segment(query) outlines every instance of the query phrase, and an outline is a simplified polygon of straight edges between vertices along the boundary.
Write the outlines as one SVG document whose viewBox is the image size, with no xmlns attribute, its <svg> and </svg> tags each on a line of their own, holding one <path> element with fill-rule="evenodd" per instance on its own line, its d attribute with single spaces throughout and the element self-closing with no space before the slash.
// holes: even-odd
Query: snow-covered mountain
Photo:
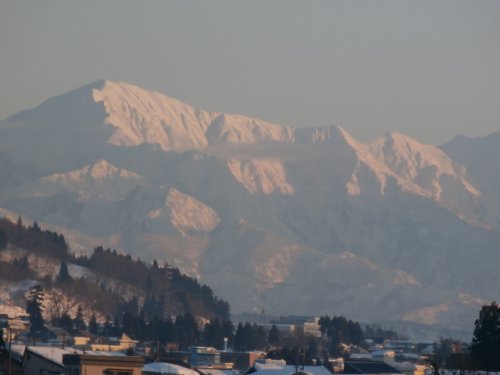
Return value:
<svg viewBox="0 0 500 375">
<path fill-rule="evenodd" d="M 265 309 L 270 313 L 344 314 L 359 320 L 397 320 L 471 328 L 479 303 L 498 298 L 500 278 L 494 266 L 500 261 L 500 205 L 494 196 L 495 179 L 488 180 L 486 170 L 498 170 L 495 160 L 481 159 L 482 173 L 469 170 L 478 163 L 462 155 L 457 140 L 438 149 L 401 134 L 390 133 L 367 143 L 359 142 L 339 126 L 298 129 L 243 116 L 199 110 L 172 98 L 125 83 L 99 81 L 47 101 L 0 122 L 0 174 L 14 177 L 10 183 L 0 183 L 0 207 L 5 211 L 71 232 L 71 238 L 89 238 L 106 246 L 122 248 L 144 259 L 164 259 L 212 286 L 217 294 L 231 303 L 234 312 Z M 73 246 L 81 251 L 82 244 L 76 239 Z"/>
<path fill-rule="evenodd" d="M 439 147 L 452 158 L 461 164 L 466 167 L 467 177 L 486 195 L 489 202 L 494 205 L 496 212 L 500 212 L 500 197 L 498 193 L 500 190 L 500 166 L 498 162 L 500 159 L 500 131 L 487 136 L 475 138 L 471 138 L 462 136 L 458 136 L 448 143 Z"/>
</svg>

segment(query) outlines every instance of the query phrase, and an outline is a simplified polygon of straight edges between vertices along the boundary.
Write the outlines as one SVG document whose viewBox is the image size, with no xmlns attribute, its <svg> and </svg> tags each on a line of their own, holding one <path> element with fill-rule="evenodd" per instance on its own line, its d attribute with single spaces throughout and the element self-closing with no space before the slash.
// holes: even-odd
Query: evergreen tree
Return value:
<svg viewBox="0 0 500 375">
<path fill-rule="evenodd" d="M 72 318 L 70 317 L 68 313 L 64 313 L 58 320 L 57 325 L 62 328 L 69 332 L 73 332 L 73 327 L 74 323 Z"/>
<path fill-rule="evenodd" d="M 30 331 L 32 336 L 36 337 L 39 332 L 44 328 L 44 322 L 42 314 L 43 310 L 44 294 L 43 289 L 41 285 L 36 285 L 30 289 L 28 297 L 26 303 L 26 310 L 29 315 L 30 325 Z"/>
<path fill-rule="evenodd" d="M 255 324 L 253 324 L 251 334 L 251 349 L 257 349 L 262 350 L 265 348 L 266 344 L 266 339 L 267 339 L 265 330 L 263 326 Z"/>
<path fill-rule="evenodd" d="M 146 296 L 144 303 L 143 308 L 144 313 L 147 319 L 151 319 L 156 316 L 160 316 L 158 313 L 158 303 L 154 295 L 151 295 L 149 292 Z"/>
<path fill-rule="evenodd" d="M 204 345 L 214 347 L 218 349 L 222 349 L 223 345 L 223 339 L 222 328 L 220 323 L 218 319 L 215 319 L 205 324 L 203 335 L 203 339 Z"/>
<path fill-rule="evenodd" d="M 222 322 L 222 331 L 223 341 L 225 337 L 226 338 L 228 339 L 228 345 L 233 345 L 234 339 L 234 326 L 230 320 L 226 320 Z"/>
<path fill-rule="evenodd" d="M 5 233 L 3 229 L 0 229 L 0 250 L 2 250 L 6 248 L 7 244 L 7 238 Z"/>
<path fill-rule="evenodd" d="M 234 346 L 237 351 L 241 351 L 245 350 L 245 342 L 244 331 L 242 323 L 240 322 L 237 327 L 234 340 Z"/>
<path fill-rule="evenodd" d="M 269 332 L 268 340 L 270 344 L 274 344 L 274 345 L 278 344 L 280 340 L 280 336 L 279 331 L 276 326 L 277 325 L 273 324 Z"/>
<path fill-rule="evenodd" d="M 34 232 L 40 233 L 41 231 L 41 230 L 37 222 L 38 221 L 34 221 L 33 225 L 31 229 Z"/>
<path fill-rule="evenodd" d="M 0 353 L 3 349 L 7 348 L 6 347 L 3 336 L 3 329 L 0 329 Z"/>
<path fill-rule="evenodd" d="M 87 330 L 86 329 L 86 325 L 83 316 L 83 310 L 81 306 L 79 305 L 77 309 L 77 313 L 73 323 L 76 330 L 81 331 Z"/>
<path fill-rule="evenodd" d="M 500 370 L 500 356 L 497 354 L 500 353 L 500 308 L 494 301 L 488 306 L 483 306 L 480 312 L 479 317 L 476 321 L 471 348 L 471 357 L 473 365 L 478 369 L 489 371 L 496 371 Z"/>
<path fill-rule="evenodd" d="M 96 335 L 98 334 L 98 326 L 95 313 L 94 315 L 93 313 L 92 315 L 89 322 L 89 332 Z"/>
<path fill-rule="evenodd" d="M 175 321 L 174 329 L 176 337 L 176 340 L 181 348 L 186 348 L 190 346 L 197 345 L 199 341 L 200 333 L 197 326 L 196 321 L 193 315 L 189 313 L 185 313 L 184 315 L 178 315 Z"/>
<path fill-rule="evenodd" d="M 107 337 L 111 335 L 113 331 L 113 325 L 111 322 L 109 314 L 108 316 L 107 314 L 106 319 L 104 325 L 104 332 L 103 332 L 105 337 Z"/>
<path fill-rule="evenodd" d="M 342 356 L 343 352 L 342 341 L 340 334 L 336 332 L 332 334 L 330 343 L 329 348 L 329 354 L 333 357 L 338 357 Z"/>
<path fill-rule="evenodd" d="M 60 265 L 59 272 L 56 278 L 56 281 L 59 283 L 64 283 L 71 280 L 71 277 L 69 273 L 67 265 L 65 261 L 62 261 Z"/>
</svg>

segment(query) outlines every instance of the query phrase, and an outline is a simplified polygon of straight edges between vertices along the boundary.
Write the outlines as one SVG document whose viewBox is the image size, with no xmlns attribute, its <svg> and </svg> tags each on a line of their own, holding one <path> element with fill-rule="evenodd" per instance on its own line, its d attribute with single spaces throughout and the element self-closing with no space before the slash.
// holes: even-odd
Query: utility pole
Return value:
<svg viewBox="0 0 500 375">
<path fill-rule="evenodd" d="M 10 326 L 9 327 L 9 340 L 8 338 L 9 344 L 9 356 L 8 371 L 8 375 L 11 375 L 12 371 L 12 330 Z"/>
</svg>

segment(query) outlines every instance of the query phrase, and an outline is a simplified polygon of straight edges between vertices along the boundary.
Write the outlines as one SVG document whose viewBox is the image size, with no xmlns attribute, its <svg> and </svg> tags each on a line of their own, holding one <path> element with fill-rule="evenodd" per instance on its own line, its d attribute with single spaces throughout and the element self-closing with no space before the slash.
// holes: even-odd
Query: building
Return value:
<svg viewBox="0 0 500 375">
<path fill-rule="evenodd" d="M 64 375 L 142 375 L 142 371 L 144 366 L 144 360 L 142 357 L 134 356 L 114 355 L 80 354 L 63 354 Z"/>
<path fill-rule="evenodd" d="M 64 373 L 63 355 L 71 353 L 70 351 L 55 347 L 49 347 L 27 346 L 24 352 L 22 362 L 22 367 L 24 375 L 55 375 Z"/>
<path fill-rule="evenodd" d="M 95 338 L 93 342 L 90 345 L 92 351 L 124 351 L 135 348 L 139 342 L 136 340 L 134 340 L 124 333 L 120 338 L 109 338 L 99 337 Z"/>
<path fill-rule="evenodd" d="M 91 337 L 87 336 L 73 336 L 73 345 L 79 347 L 84 347 L 88 346 L 91 340 Z"/>
<path fill-rule="evenodd" d="M 188 347 L 189 355 L 189 362 L 190 366 L 195 367 L 211 367 L 220 365 L 221 361 L 220 352 L 216 349 L 212 347 Z"/>
<path fill-rule="evenodd" d="M 284 360 L 266 360 L 262 362 L 257 362 L 244 374 L 261 375 L 291 375 L 299 373 L 310 375 L 333 375 L 326 367 L 322 366 L 301 366 L 287 365 Z"/>
<path fill-rule="evenodd" d="M 235 370 L 241 371 L 245 371 L 249 368 L 253 366 L 257 360 L 265 359 L 267 353 L 258 351 L 240 352 L 235 352 L 221 351 L 220 356 L 221 362 L 226 363 L 232 363 Z"/>
<path fill-rule="evenodd" d="M 143 375 L 199 375 L 199 373 L 192 369 L 176 364 L 164 362 L 155 362 L 144 365 L 143 370 Z"/>
<path fill-rule="evenodd" d="M 271 321 L 271 327 L 273 323 L 277 327 L 280 332 L 282 332 L 286 330 L 298 334 L 302 334 L 306 336 L 321 337 L 321 332 L 319 322 L 320 317 L 308 316 L 297 316 L 293 315 L 291 316 L 281 316 L 279 320 Z"/>
<path fill-rule="evenodd" d="M 29 331 L 29 327 L 30 325 L 27 317 L 21 316 L 10 318 L 5 314 L 2 318 L 2 324 L 4 336 L 4 341 L 7 342 L 16 338 L 21 334 Z"/>
<path fill-rule="evenodd" d="M 73 337 L 69 332 L 64 329 L 59 327 L 47 326 L 46 327 L 47 331 L 50 332 L 51 339 L 47 340 L 47 342 L 51 343 L 54 345 L 62 345 L 63 347 L 69 344 L 73 343 Z"/>
<path fill-rule="evenodd" d="M 390 375 L 403 374 L 393 367 L 383 361 L 363 360 L 357 361 L 344 361 L 344 369 L 340 372 L 343 374 L 359 374 L 374 375 L 379 374 Z"/>
<path fill-rule="evenodd" d="M 302 328 L 303 334 L 306 336 L 319 337 L 317 338 L 321 337 L 321 332 L 319 322 L 319 317 L 315 317 L 311 319 L 304 322 L 303 321 Z"/>
</svg>

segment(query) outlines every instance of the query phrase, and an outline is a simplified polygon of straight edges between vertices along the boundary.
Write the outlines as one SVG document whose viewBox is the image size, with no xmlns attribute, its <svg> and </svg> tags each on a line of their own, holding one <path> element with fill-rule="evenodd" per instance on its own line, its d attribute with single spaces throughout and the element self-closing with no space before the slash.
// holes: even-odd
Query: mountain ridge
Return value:
<svg viewBox="0 0 500 375">
<path fill-rule="evenodd" d="M 210 285 L 238 311 L 267 309 L 274 313 L 314 313 L 332 313 L 331 309 L 354 310 L 366 320 L 387 318 L 392 320 L 456 325 L 472 316 L 478 308 L 470 302 L 494 298 L 500 280 L 492 276 L 490 285 L 480 278 L 500 258 L 496 244 L 500 239 L 500 206 L 492 205 L 491 189 L 477 183 L 469 168 L 438 148 L 397 133 L 389 133 L 367 143 L 359 142 L 341 127 L 294 128 L 244 116 L 205 111 L 173 99 L 129 84 L 97 81 L 0 122 L 0 154 L 10 158 L 3 164 L 7 173 L 18 163 L 33 166 L 33 170 L 23 169 L 16 185 L 0 186 L 0 208 L 66 230 L 77 238 L 95 239 L 107 247 L 122 248 L 144 259 L 169 257 L 175 265 Z M 376 307 L 368 313 L 361 308 L 367 298 Z M 366 280 L 367 269 L 373 283 L 358 284 L 356 280 Z M 82 239 L 71 244 L 82 250 Z M 42 183 L 52 184 L 43 195 Z M 293 304 L 294 293 L 302 297 Z M 470 295 L 466 302 L 460 295 Z"/>
</svg>

